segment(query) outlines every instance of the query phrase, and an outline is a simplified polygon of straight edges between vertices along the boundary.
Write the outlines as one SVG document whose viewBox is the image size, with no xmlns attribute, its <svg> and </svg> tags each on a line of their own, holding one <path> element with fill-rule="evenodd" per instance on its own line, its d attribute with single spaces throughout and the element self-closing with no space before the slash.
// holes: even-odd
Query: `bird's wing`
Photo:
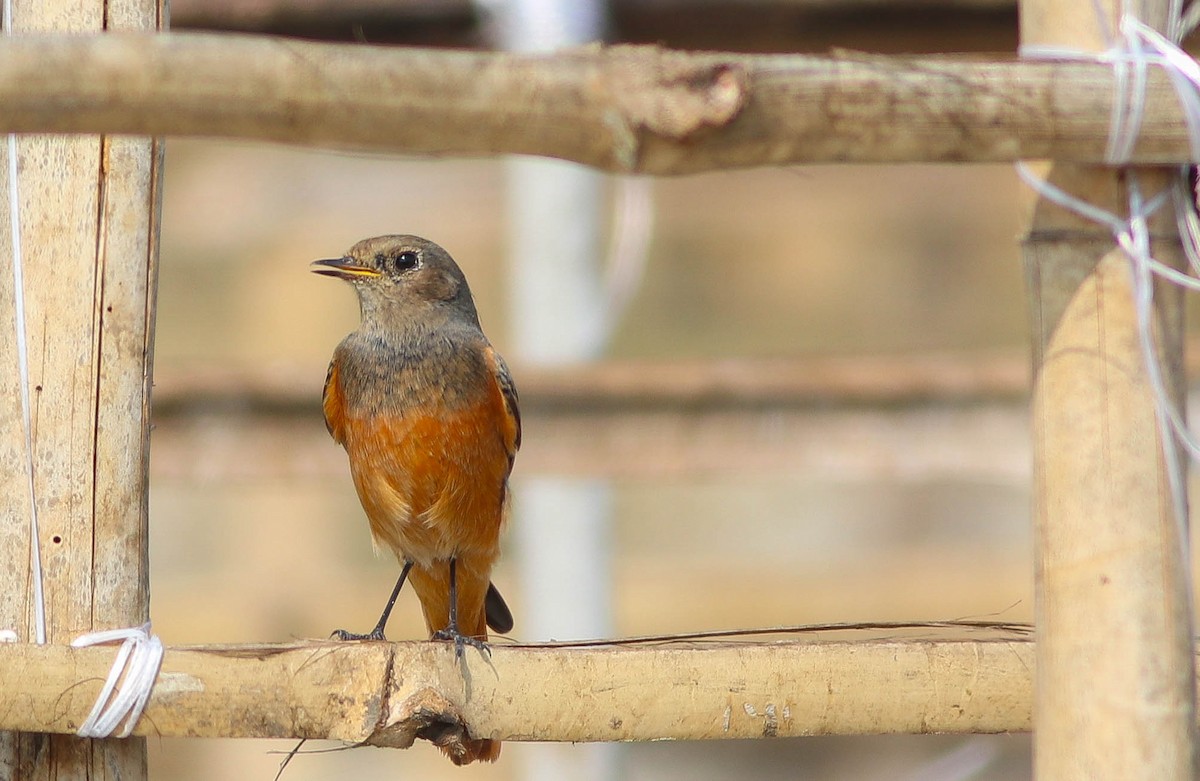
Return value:
<svg viewBox="0 0 1200 781">
<path fill-rule="evenodd" d="M 343 429 L 345 416 L 341 390 L 338 377 L 338 360 L 336 352 L 329 365 L 322 393 L 322 406 L 327 429 L 337 443 L 342 444 L 344 435 Z"/>
<path fill-rule="evenodd" d="M 486 360 L 494 375 L 503 399 L 507 422 L 505 429 L 505 443 L 509 456 L 510 468 L 521 443 L 521 424 L 518 394 L 509 370 L 503 359 L 492 347 L 488 345 L 485 349 Z"/>
</svg>

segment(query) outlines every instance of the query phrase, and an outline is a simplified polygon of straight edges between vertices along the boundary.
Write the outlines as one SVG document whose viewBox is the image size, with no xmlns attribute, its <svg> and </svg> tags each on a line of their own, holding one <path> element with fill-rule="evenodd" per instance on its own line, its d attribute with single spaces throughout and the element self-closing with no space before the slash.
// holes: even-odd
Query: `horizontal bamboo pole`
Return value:
<svg viewBox="0 0 1200 781">
<path fill-rule="evenodd" d="M 970 404 L 1027 399 L 1030 379 L 1028 356 L 1021 351 L 965 354 L 935 353 L 894 356 L 837 356 L 779 360 L 731 359 L 712 361 L 608 361 L 560 367 L 512 364 L 518 382 L 523 411 L 546 410 L 584 412 L 674 408 L 684 410 L 727 408 L 866 406 L 899 407 L 932 404 Z M 180 414 L 213 408 L 308 416 L 318 414 L 320 395 L 313 378 L 324 371 L 297 365 L 273 364 L 269 366 L 209 364 L 164 368 L 156 372 L 154 395 L 156 419 L 161 420 Z"/>
<path fill-rule="evenodd" d="M 533 476 L 607 477 L 637 481 L 766 479 L 859 481 L 965 480 L 1021 486 L 1029 483 L 1029 418 L 1027 406 L 1017 401 L 992 404 L 900 409 L 792 409 L 775 407 L 714 409 L 523 410 L 525 433 L 515 479 Z M 317 410 L 311 416 L 242 414 L 233 409 L 193 409 L 186 414 L 157 417 L 153 436 L 152 480 L 230 484 L 279 479 L 313 481 L 334 480 L 328 486 L 345 486 L 346 454 L 331 442 Z"/>
<path fill-rule="evenodd" d="M 324 44 L 251 36 L 111 34 L 102 36 L 26 37 L 0 43 L 0 131 L 214 136 L 409 153 L 471 155 L 514 153 L 562 158 L 613 171 L 676 174 L 733 167 L 828 162 L 1009 161 L 1025 157 L 1101 163 L 1114 102 L 1113 73 L 1106 65 L 893 57 L 841 53 L 836 56 L 689 54 L 648 46 L 585 47 L 546 56 Z M 1167 78 L 1151 68 L 1142 131 L 1132 161 L 1148 165 L 1189 161 L 1187 130 Z"/>
<path fill-rule="evenodd" d="M 1028 361 L 1017 354 L 927 356 L 814 358 L 810 360 L 689 362 L 605 362 L 561 369 L 514 365 L 526 426 L 518 476 L 548 474 L 649 479 L 745 474 L 847 479 L 942 478 L 1028 480 Z M 345 477 L 345 455 L 331 444 L 320 416 L 314 366 L 237 367 L 209 365 L 155 370 L 153 456 L 154 479 L 240 481 L 265 479 Z"/>
<path fill-rule="evenodd" d="M 872 51 L 927 51 L 1008 50 L 1016 37 L 1016 0 L 911 0 L 883 5 L 878 0 L 608 0 L 608 39 L 615 42 L 668 41 L 682 48 L 718 48 L 737 51 L 824 51 L 831 40 Z M 418 42 L 423 45 L 477 47 L 488 44 L 488 13 L 481 13 L 473 0 L 253 0 L 171 0 L 171 28 L 288 35 L 324 40 L 387 42 Z"/>
<path fill-rule="evenodd" d="M 535 741 L 632 741 L 777 737 L 805 735 L 905 733 L 987 733 L 1029 730 L 1033 647 L 1028 639 L 949 640 L 895 639 L 891 640 L 594 647 L 494 647 L 490 663 L 471 648 L 465 656 L 466 672 L 455 663 L 452 646 L 436 643 L 343 643 L 313 641 L 291 644 L 167 649 L 157 685 L 135 734 L 194 737 L 324 738 L 405 748 L 417 737 L 460 741 L 464 723 L 472 736 Z M 71 733 L 90 709 L 115 655 L 115 649 L 11 644 L 0 646 L 0 690 L 5 692 L 0 729 Z"/>
<path fill-rule="evenodd" d="M 359 0 L 349 3 L 344 0 L 260 0 L 252 4 L 237 0 L 177 0 L 172 5 L 172 24 L 178 27 L 194 27 L 248 31 L 290 25 L 314 26 L 324 21 L 323 29 L 333 29 L 336 23 L 361 23 L 364 18 L 378 25 L 428 25 L 432 23 L 453 24 L 478 17 L 473 0 Z M 863 12 L 862 24 L 878 22 L 871 12 L 879 8 L 879 0 L 728 0 L 722 2 L 711 0 L 614 0 L 609 7 L 627 23 L 630 17 L 712 11 L 715 7 L 724 12 L 769 11 L 761 23 L 768 24 L 782 11 L 807 12 Z M 911 11 L 949 10 L 984 11 L 1015 11 L 1014 0 L 909 0 L 904 7 Z"/>
</svg>

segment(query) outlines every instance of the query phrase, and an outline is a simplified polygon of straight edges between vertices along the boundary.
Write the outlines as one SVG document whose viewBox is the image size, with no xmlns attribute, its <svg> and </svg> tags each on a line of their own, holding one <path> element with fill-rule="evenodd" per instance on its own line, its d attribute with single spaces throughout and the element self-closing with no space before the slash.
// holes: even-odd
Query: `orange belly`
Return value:
<svg viewBox="0 0 1200 781">
<path fill-rule="evenodd" d="M 498 554 L 499 536 L 504 514 L 505 486 L 509 463 L 492 404 L 486 403 L 434 416 L 408 415 L 345 419 L 344 440 L 356 489 L 368 518 L 375 543 L 426 569 L 434 562 L 456 556 L 495 558 Z"/>
</svg>

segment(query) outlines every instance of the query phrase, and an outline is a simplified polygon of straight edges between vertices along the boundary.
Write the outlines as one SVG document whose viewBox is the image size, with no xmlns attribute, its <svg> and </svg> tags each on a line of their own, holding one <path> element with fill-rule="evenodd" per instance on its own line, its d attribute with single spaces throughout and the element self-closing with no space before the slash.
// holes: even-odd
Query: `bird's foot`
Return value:
<svg viewBox="0 0 1200 781">
<path fill-rule="evenodd" d="M 382 627 L 377 627 L 370 632 L 365 634 L 356 634 L 343 629 L 335 630 L 330 637 L 341 641 L 387 641 Z"/>
<path fill-rule="evenodd" d="M 464 657 L 464 647 L 468 645 L 478 650 L 481 654 L 490 659 L 491 655 L 490 645 L 485 641 L 478 638 L 464 635 L 452 626 L 432 633 L 431 640 L 454 642 L 456 658 L 460 660 Z"/>
</svg>

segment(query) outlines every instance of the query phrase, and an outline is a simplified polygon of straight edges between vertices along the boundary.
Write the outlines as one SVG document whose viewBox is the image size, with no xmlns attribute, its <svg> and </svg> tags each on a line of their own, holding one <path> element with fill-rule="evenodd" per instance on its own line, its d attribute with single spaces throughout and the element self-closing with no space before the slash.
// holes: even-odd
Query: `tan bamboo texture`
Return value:
<svg viewBox="0 0 1200 781">
<path fill-rule="evenodd" d="M 1114 781 L 1195 778 L 1195 684 L 1185 542 L 1178 533 L 1153 395 L 1140 344 L 1129 262 L 1107 228 L 1087 222 L 1043 199 L 1037 202 L 1024 246 L 1033 325 L 1035 375 L 1033 405 L 1037 658 L 1035 710 L 1035 774 L 1039 779 Z M 1051 0 L 1028 0 L 1022 4 L 1022 42 L 1098 51 L 1108 46 L 1106 30 L 1116 29 L 1121 3 L 1082 4 Z M 1119 216 L 1127 214 L 1131 176 L 1151 195 L 1168 184 L 1164 171 L 1087 168 L 1055 163 L 1048 180 L 1072 194 Z M 1182 404 L 1182 295 L 1177 288 L 1161 286 L 1153 316 L 1153 338 L 1173 404 Z M 1177 265 L 1182 258 L 1170 208 L 1152 222 L 1154 256 Z M 1148 24 L 1163 26 L 1168 3 L 1147 0 L 1131 8 Z"/>
<path fill-rule="evenodd" d="M 23 136 L 18 143 L 19 212 L 24 263 L 23 301 L 27 326 L 28 378 L 18 372 L 10 218 L 7 145 L 0 145 L 0 258 L 0 311 L 7 313 L 0 331 L 0 375 L 7 404 L 0 425 L 0 461 L 7 476 L 0 490 L 6 510 L 0 548 L 0 626 L 16 630 L 22 644 L 35 639 L 29 529 L 28 455 L 18 402 L 21 382 L 27 380 L 31 403 L 33 477 L 39 518 L 48 641 L 60 645 L 89 630 L 141 624 L 148 617 L 146 479 L 149 372 L 158 213 L 159 146 L 149 139 L 84 136 Z M 145 740 L 94 741 L 61 735 L 50 736 L 31 723 L 27 731 L 0 735 L 0 777 L 22 779 L 146 778 Z M 156 0 L 14 0 L 14 33 L 18 35 L 109 30 L 152 30 L 158 27 L 162 9 Z"/>
<path fill-rule="evenodd" d="M 430 724 L 446 724 L 460 735 L 466 724 L 474 737 L 544 741 L 641 741 L 671 739 L 719 739 L 911 732 L 1004 732 L 1030 729 L 1032 644 L 1026 639 L 940 641 L 898 639 L 854 642 L 713 643 L 631 647 L 539 648 L 495 647 L 490 662 L 471 650 L 460 669 L 451 648 L 442 643 L 344 643 L 317 641 L 285 645 L 173 648 L 167 651 L 160 677 L 136 734 L 207 737 L 310 737 L 406 748 Z M 116 651 L 111 648 L 0 646 L 0 685 L 19 706 L 0 713 L 0 726 L 70 732 L 88 712 Z"/>
<path fill-rule="evenodd" d="M 1107 64 L 987 61 L 939 57 L 888 57 L 840 51 L 829 57 L 683 53 L 650 46 L 586 47 L 545 56 L 312 43 L 274 38 L 191 34 L 27 39 L 0 43 L 0 131 L 96 132 L 234 137 L 395 152 L 462 155 L 531 154 L 562 158 L 609 170 L 669 175 L 732 167 L 829 162 L 978 162 L 1038 158 L 1102 162 L 1114 103 L 1114 74 Z M 1146 163 L 1183 162 L 1192 154 L 1175 94 L 1161 70 L 1150 69 L 1143 129 L 1133 159 Z"/>
</svg>

